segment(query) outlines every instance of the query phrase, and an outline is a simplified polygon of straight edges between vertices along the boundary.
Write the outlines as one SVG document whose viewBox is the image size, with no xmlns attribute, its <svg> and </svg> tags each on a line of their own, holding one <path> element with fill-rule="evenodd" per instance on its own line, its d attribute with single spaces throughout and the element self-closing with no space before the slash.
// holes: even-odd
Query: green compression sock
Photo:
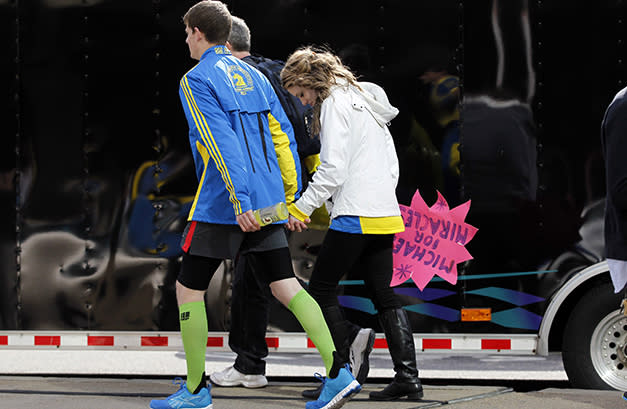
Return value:
<svg viewBox="0 0 627 409">
<path fill-rule="evenodd" d="M 325 366 L 327 375 L 330 371 L 333 363 L 333 354 L 335 347 L 329 330 L 320 308 L 314 299 L 302 288 L 289 302 L 288 307 L 296 317 L 311 340 L 312 340 L 321 356 Z"/>
<path fill-rule="evenodd" d="M 184 303 L 179 306 L 179 314 L 181 335 L 185 352 L 187 367 L 187 378 L 186 382 L 188 390 L 192 393 L 194 393 L 202 381 L 205 370 L 205 358 L 208 333 L 208 327 L 205 306 L 203 301 Z"/>
</svg>

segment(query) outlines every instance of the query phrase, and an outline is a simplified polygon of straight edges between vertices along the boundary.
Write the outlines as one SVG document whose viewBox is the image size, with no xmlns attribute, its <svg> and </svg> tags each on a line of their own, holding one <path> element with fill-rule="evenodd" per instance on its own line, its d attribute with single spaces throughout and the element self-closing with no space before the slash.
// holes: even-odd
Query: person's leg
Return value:
<svg viewBox="0 0 627 409">
<path fill-rule="evenodd" d="M 362 268 L 361 273 L 367 292 L 373 302 L 375 307 L 379 313 L 386 310 L 400 308 L 400 303 L 396 294 L 390 284 L 392 278 L 393 268 L 393 255 L 392 251 L 393 241 L 393 235 L 367 235 L 370 239 L 361 264 Z"/>
<path fill-rule="evenodd" d="M 416 359 L 415 348 L 412 330 L 405 310 L 400 308 L 383 311 L 379 315 L 379 319 L 385 333 L 389 351 L 394 365 L 395 375 L 394 380 L 381 391 L 370 392 L 370 399 L 384 401 L 395 400 L 406 396 L 408 400 L 420 400 L 423 396 L 423 389 L 418 374 Z"/>
<path fill-rule="evenodd" d="M 361 269 L 367 268 L 361 256 L 367 245 L 367 239 L 365 235 L 345 233 L 329 229 L 319 252 L 309 285 L 309 291 L 320 305 L 326 320 L 329 326 L 337 349 L 343 351 L 339 354 L 350 362 L 352 373 L 360 384 L 364 383 L 369 371 L 369 361 L 368 357 L 374 344 L 375 332 L 369 328 L 362 328 L 345 319 L 337 297 L 337 286 L 345 271 L 351 279 L 361 279 Z M 323 384 L 315 389 L 304 390 L 301 395 L 307 399 L 317 399 L 321 392 Z M 331 280 L 330 275 L 334 275 Z"/>
<path fill-rule="evenodd" d="M 302 287 L 294 275 L 290 254 L 286 246 L 275 250 L 254 253 L 255 259 L 260 267 L 259 272 L 264 271 L 268 279 L 273 295 L 294 314 L 316 346 L 324 362 L 327 373 L 319 400 L 305 404 L 308 409 L 324 407 L 330 409 L 341 407 L 345 401 L 362 388 L 352 375 L 347 364 L 341 360 L 335 350 L 332 338 L 319 306 L 316 302 Z"/>
<path fill-rule="evenodd" d="M 204 295 L 210 281 L 222 260 L 199 256 L 194 256 L 184 253 L 181 269 L 176 284 L 176 292 L 179 309 L 179 319 L 181 335 L 185 353 L 187 368 L 186 382 L 181 385 L 179 390 L 165 399 L 152 400 L 149 405 L 153 409 L 170 409 L 174 407 L 179 407 L 183 403 L 190 408 L 212 408 L 212 398 L 206 383 L 205 370 L 205 358 L 208 333 L 207 317 L 205 308 Z"/>
<path fill-rule="evenodd" d="M 322 378 L 322 388 L 316 401 L 307 402 L 306 409 L 326 408 L 331 409 L 339 408 L 356 393 L 360 391 L 361 387 L 351 372 L 348 364 L 335 351 L 332 338 L 318 305 L 312 297 L 303 289 L 295 278 L 289 278 L 272 282 L 271 287 L 276 297 L 290 309 L 300 322 L 309 337 L 313 341 L 324 360 L 327 374 L 327 378 Z M 327 355 L 332 350 L 330 359 Z"/>
<path fill-rule="evenodd" d="M 372 300 L 378 312 L 379 321 L 385 333 L 389 351 L 394 365 L 395 375 L 394 381 L 381 391 L 370 393 L 370 400 L 393 400 L 407 396 L 408 400 L 420 400 L 423 396 L 423 391 L 418 375 L 412 329 L 409 323 L 406 311 L 402 309 L 395 293 L 389 285 L 392 277 L 393 264 L 392 251 L 393 235 L 373 235 L 367 251 L 365 260 L 368 268 L 364 269 L 364 279 L 367 289 L 372 295 Z"/>
<path fill-rule="evenodd" d="M 176 292 L 179 311 L 181 335 L 186 356 L 187 368 L 187 387 L 190 392 L 194 393 L 206 386 L 205 367 L 205 358 L 208 333 L 208 327 L 204 299 L 204 294 L 213 275 L 223 260 L 184 254 L 181 270 L 176 285 Z"/>
<path fill-rule="evenodd" d="M 296 278 L 294 273 L 291 256 L 289 251 L 285 229 L 279 225 L 272 225 L 262 228 L 259 232 L 248 233 L 241 247 L 241 254 L 246 256 L 251 268 L 260 282 L 268 283 L 273 295 L 294 314 L 317 347 L 325 364 L 325 368 L 328 372 L 332 367 L 334 346 L 327 326 L 321 314 L 319 307 L 304 290 Z M 301 290 L 305 294 L 298 294 Z M 297 294 L 299 296 L 292 300 Z"/>
<path fill-rule="evenodd" d="M 201 388 L 206 387 L 205 368 L 205 356 L 206 340 L 208 333 L 208 329 L 203 292 L 186 288 L 177 281 L 176 285 L 177 289 L 177 294 L 180 294 L 179 303 L 180 330 L 184 348 L 187 366 L 187 379 L 186 383 L 188 390 L 192 393 L 197 393 Z"/>
<path fill-rule="evenodd" d="M 309 292 L 319 305 L 332 334 L 335 346 L 341 358 L 348 363 L 349 357 L 349 339 L 352 326 L 346 319 L 339 303 L 337 295 L 338 284 L 342 276 L 356 265 L 362 256 L 365 243 L 363 235 L 346 233 L 330 229 L 328 230 L 318 254 L 309 284 Z"/>
<path fill-rule="evenodd" d="M 349 353 L 349 358 L 352 370 L 354 375 L 360 384 L 364 384 L 367 378 L 369 371 L 369 356 L 373 348 L 376 336 L 376 332 L 371 328 L 363 328 L 347 320 L 348 327 Z M 346 277 L 349 280 L 357 279 L 359 280 L 363 279 L 362 275 L 364 270 L 368 268 L 367 264 L 363 259 L 359 259 L 351 271 L 349 271 Z M 372 299 L 372 294 L 369 298 Z"/>
<path fill-rule="evenodd" d="M 346 276 L 344 276 L 346 280 L 362 280 L 362 270 L 364 267 L 362 259 L 358 259 L 351 269 L 347 272 Z M 348 327 L 348 335 L 349 343 L 353 342 L 362 328 L 359 326 L 348 320 L 347 319 Z"/>
<path fill-rule="evenodd" d="M 254 273 L 253 267 L 248 261 L 247 255 L 243 255 L 239 261 L 243 267 L 243 271 L 240 276 L 241 282 L 236 290 L 234 282 L 232 297 L 232 306 L 238 305 L 238 312 L 242 316 L 235 317 L 232 312 L 231 331 L 241 332 L 242 338 L 229 343 L 234 352 L 238 354 L 234 366 L 241 373 L 252 375 L 265 375 L 266 364 L 264 359 L 268 354 L 268 349 L 265 337 L 269 316 L 269 298 L 271 294 L 267 283 L 260 282 Z"/>
<path fill-rule="evenodd" d="M 317 257 L 308 288 L 309 292 L 320 306 L 324 317 L 331 332 L 338 355 L 343 362 L 349 362 L 352 374 L 356 379 L 360 369 L 356 369 L 355 362 L 351 362 L 350 345 L 358 336 L 360 328 L 346 320 L 337 298 L 337 290 L 339 281 L 344 274 L 350 271 L 358 264 L 363 244 L 360 235 L 345 233 L 330 229 L 327 232 Z M 324 384 L 315 389 L 305 390 L 301 394 L 307 399 L 318 399 L 322 391 Z M 365 379 L 364 375 L 358 381 L 361 385 Z"/>
<path fill-rule="evenodd" d="M 269 301 L 270 291 L 268 285 L 259 281 L 253 271 L 253 267 L 248 261 L 247 254 L 240 254 L 236 259 L 234 265 L 234 276 L 232 284 L 231 315 L 229 334 L 229 346 L 237 355 L 233 365 L 221 371 L 212 373 L 210 377 L 211 382 L 220 386 L 241 386 L 255 388 L 267 385 L 267 380 L 265 376 L 265 358 L 268 354 L 268 349 L 265 337 L 269 313 Z"/>
<path fill-rule="evenodd" d="M 318 350 L 324 363 L 327 375 L 331 376 L 334 360 L 333 352 L 336 350 L 328 327 L 325 321 L 319 306 L 316 302 L 302 287 L 295 277 L 291 277 L 278 280 L 271 282 L 270 287 L 275 298 L 290 310 L 298 320 L 301 325 Z M 338 367 L 341 363 L 336 363 Z"/>
</svg>

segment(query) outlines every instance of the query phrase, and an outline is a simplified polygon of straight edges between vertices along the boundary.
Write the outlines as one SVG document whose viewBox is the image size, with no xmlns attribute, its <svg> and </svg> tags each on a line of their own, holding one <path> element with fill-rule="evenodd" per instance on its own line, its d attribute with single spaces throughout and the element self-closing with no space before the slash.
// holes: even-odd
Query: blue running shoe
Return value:
<svg viewBox="0 0 627 409">
<path fill-rule="evenodd" d="M 186 384 L 181 378 L 176 378 L 173 382 L 175 385 L 179 385 L 179 390 L 165 399 L 153 400 L 150 403 L 150 408 L 155 409 L 212 409 L 212 400 L 210 390 L 206 387 L 201 389 L 199 393 L 193 394 L 187 389 Z"/>
<path fill-rule="evenodd" d="M 311 401 L 306 403 L 306 409 L 333 409 L 342 407 L 353 395 L 361 390 L 361 386 L 352 374 L 348 364 L 340 369 L 337 378 L 324 378 L 318 374 L 315 375 L 323 382 L 322 390 L 319 397 L 316 401 Z"/>
<path fill-rule="evenodd" d="M 623 399 L 627 401 L 627 392 L 624 392 L 623 397 Z"/>
</svg>

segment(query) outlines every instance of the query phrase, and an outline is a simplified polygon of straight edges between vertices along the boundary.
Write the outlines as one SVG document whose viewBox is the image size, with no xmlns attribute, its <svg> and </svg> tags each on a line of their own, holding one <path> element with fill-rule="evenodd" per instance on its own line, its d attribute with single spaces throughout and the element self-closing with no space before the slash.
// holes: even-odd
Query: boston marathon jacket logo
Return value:
<svg viewBox="0 0 627 409">
<path fill-rule="evenodd" d="M 240 67 L 236 65 L 232 65 L 227 68 L 232 83 L 234 88 L 242 95 L 246 95 L 246 93 L 253 90 L 254 88 L 252 79 L 249 73 Z"/>
<path fill-rule="evenodd" d="M 188 320 L 190 317 L 190 312 L 188 311 L 184 311 L 186 312 L 181 312 L 180 316 L 180 320 L 183 321 Z"/>
</svg>

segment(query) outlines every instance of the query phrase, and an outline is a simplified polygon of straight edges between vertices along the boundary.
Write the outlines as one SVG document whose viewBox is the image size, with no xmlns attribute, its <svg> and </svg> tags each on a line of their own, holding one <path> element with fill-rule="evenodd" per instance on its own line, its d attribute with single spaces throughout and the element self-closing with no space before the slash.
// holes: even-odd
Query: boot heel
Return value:
<svg viewBox="0 0 627 409">
<path fill-rule="evenodd" d="M 417 401 L 422 399 L 424 395 L 425 394 L 421 391 L 422 392 L 411 393 L 407 395 L 407 399 L 411 401 Z"/>
</svg>

